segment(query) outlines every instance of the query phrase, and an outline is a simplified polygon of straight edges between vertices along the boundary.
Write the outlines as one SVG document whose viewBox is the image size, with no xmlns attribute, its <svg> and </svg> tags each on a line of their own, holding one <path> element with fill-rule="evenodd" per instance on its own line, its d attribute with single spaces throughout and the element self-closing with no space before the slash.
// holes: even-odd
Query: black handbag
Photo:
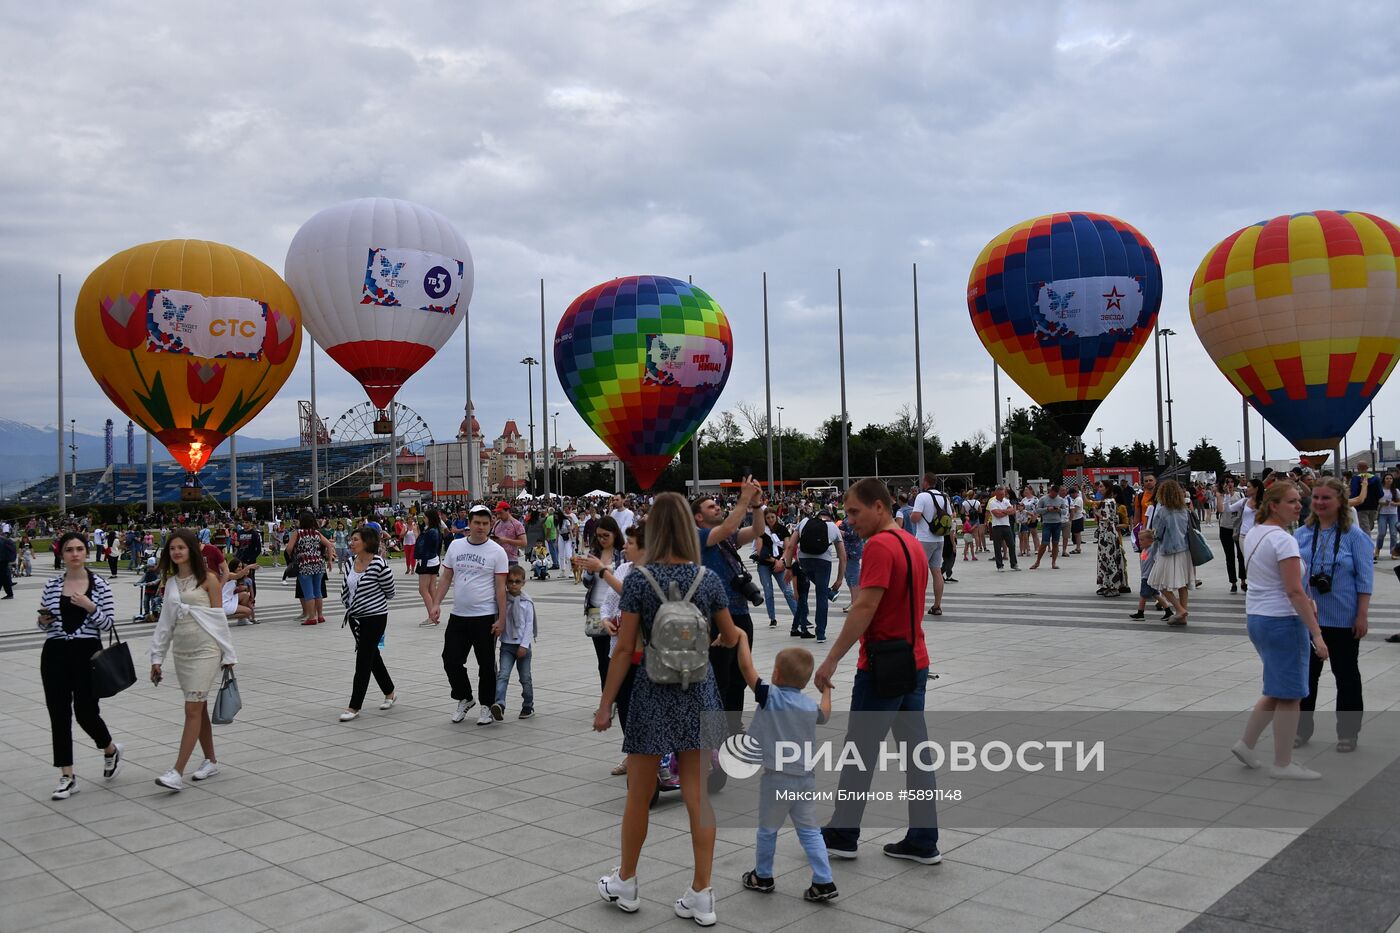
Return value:
<svg viewBox="0 0 1400 933">
<path fill-rule="evenodd" d="M 915 656 L 915 642 L 917 638 L 917 617 L 912 580 L 912 561 L 902 539 L 893 532 L 906 562 L 906 579 L 911 616 L 910 638 L 867 642 L 865 647 L 876 694 L 884 698 L 898 697 L 913 692 L 917 684 L 917 664 Z"/>
<path fill-rule="evenodd" d="M 135 668 L 128 644 L 121 640 L 114 624 L 112 628 L 107 647 L 94 653 L 91 658 L 92 685 L 95 695 L 99 698 L 110 698 L 136 683 L 137 679 Z"/>
</svg>

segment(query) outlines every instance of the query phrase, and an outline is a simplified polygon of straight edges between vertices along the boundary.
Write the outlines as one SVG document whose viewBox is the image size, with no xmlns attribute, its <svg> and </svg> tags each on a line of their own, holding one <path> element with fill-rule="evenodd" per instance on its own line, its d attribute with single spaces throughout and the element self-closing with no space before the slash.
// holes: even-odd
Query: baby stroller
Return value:
<svg viewBox="0 0 1400 933">
<path fill-rule="evenodd" d="M 141 621 L 154 622 L 159 618 L 163 601 L 163 594 L 161 593 L 158 580 L 148 582 L 143 579 L 130 585 L 141 587 L 141 602 L 139 612 L 134 616 L 132 621 Z"/>
</svg>

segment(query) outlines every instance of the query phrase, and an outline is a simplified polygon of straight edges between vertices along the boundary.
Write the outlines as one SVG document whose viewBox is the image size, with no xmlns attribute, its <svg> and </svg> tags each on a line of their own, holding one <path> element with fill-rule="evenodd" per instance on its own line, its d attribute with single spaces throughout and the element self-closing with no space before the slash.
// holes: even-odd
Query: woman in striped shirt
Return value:
<svg viewBox="0 0 1400 933">
<path fill-rule="evenodd" d="M 113 779 L 121 766 L 121 746 L 116 744 L 100 715 L 99 702 L 92 685 L 91 656 L 102 648 L 99 632 L 111 630 L 114 624 L 114 600 L 108 581 L 86 570 L 88 548 L 83 534 L 68 531 L 59 540 L 56 550 L 63 562 L 64 572 L 51 578 L 44 587 L 38 617 L 39 628 L 47 633 L 41 656 L 41 677 L 51 725 L 55 766 L 61 769 L 61 778 L 51 798 L 62 801 L 78 791 L 73 769 L 72 722 L 75 715 L 79 725 L 104 753 L 104 778 Z"/>
<path fill-rule="evenodd" d="M 395 589 L 394 573 L 379 552 L 380 532 L 370 526 L 361 526 L 350 535 L 349 545 L 352 556 L 348 571 L 342 579 L 341 598 L 346 608 L 346 619 L 356 640 L 356 664 L 349 705 L 339 718 L 342 723 L 358 718 L 371 674 L 385 695 L 380 710 L 389 710 L 397 701 L 396 691 L 378 647 L 385 633 L 389 608 L 388 601 L 393 598 Z"/>
</svg>

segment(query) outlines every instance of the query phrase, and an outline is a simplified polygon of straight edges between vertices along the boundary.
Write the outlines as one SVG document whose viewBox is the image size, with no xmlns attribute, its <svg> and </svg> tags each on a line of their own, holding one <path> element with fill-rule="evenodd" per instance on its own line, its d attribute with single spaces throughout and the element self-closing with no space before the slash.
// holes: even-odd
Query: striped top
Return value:
<svg viewBox="0 0 1400 933">
<path fill-rule="evenodd" d="M 364 573 L 355 573 L 352 564 L 350 573 L 342 579 L 341 599 L 346 608 L 347 617 L 362 618 L 368 616 L 387 614 L 389 607 L 388 603 L 395 595 L 395 575 L 382 555 L 375 555 Z M 352 590 L 352 577 L 355 584 Z"/>
<path fill-rule="evenodd" d="M 83 638 L 99 639 L 99 632 L 112 629 L 115 619 L 114 599 L 111 588 L 106 579 L 89 571 L 91 586 L 91 598 L 97 608 L 85 618 L 80 627 L 71 633 L 65 632 L 61 620 L 60 602 L 63 592 L 65 573 L 59 573 L 47 581 L 41 594 L 40 607 L 51 615 L 52 620 L 45 631 L 47 639 L 58 639 L 71 640 Z"/>
<path fill-rule="evenodd" d="M 1374 579 L 1373 551 L 1370 536 L 1355 523 L 1338 540 L 1338 527 L 1334 524 L 1331 528 L 1315 529 L 1306 525 L 1298 529 L 1294 535 L 1302 557 L 1304 582 L 1308 584 L 1308 595 L 1316 601 L 1318 624 L 1325 627 L 1351 628 L 1356 620 L 1359 595 L 1373 593 Z M 1312 575 L 1320 572 L 1330 574 L 1332 583 L 1329 593 L 1319 593 L 1309 582 Z"/>
</svg>

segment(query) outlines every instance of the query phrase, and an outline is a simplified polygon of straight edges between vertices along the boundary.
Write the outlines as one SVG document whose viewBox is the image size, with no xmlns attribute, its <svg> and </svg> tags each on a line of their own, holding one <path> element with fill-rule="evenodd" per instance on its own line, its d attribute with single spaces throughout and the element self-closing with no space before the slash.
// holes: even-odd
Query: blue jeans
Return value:
<svg viewBox="0 0 1400 933">
<path fill-rule="evenodd" d="M 1400 514 L 1392 513 L 1388 514 L 1383 512 L 1378 514 L 1378 531 L 1375 546 L 1377 554 L 1382 550 L 1382 545 L 1386 538 L 1388 532 L 1390 536 L 1390 546 L 1393 551 L 1400 543 Z"/>
<path fill-rule="evenodd" d="M 790 586 L 782 575 L 775 575 L 770 567 L 760 564 L 757 569 L 761 585 L 764 592 L 768 617 L 771 621 L 776 619 L 773 589 L 775 579 L 786 601 L 790 611 L 795 618 L 799 610 Z"/>
<path fill-rule="evenodd" d="M 857 670 L 851 694 L 851 723 L 844 741 L 855 746 L 863 762 L 878 762 L 881 742 L 893 730 L 895 742 L 903 742 L 908 749 L 928 740 L 927 729 L 923 716 L 928 669 L 917 671 L 915 690 L 897 697 L 881 697 L 876 692 L 873 676 L 866 670 Z M 826 845 L 853 851 L 857 846 L 865 802 L 862 798 L 872 783 L 873 770 L 847 767 L 840 772 L 839 787 L 847 799 L 838 800 L 830 821 L 823 831 Z M 931 854 L 937 850 L 938 835 L 936 805 L 930 793 L 927 800 L 910 800 L 908 807 L 910 826 L 904 840 L 922 854 Z M 912 767 L 906 771 L 906 785 L 909 791 L 936 789 L 935 772 Z"/>
<path fill-rule="evenodd" d="M 832 568 L 831 562 L 821 558 L 799 558 L 799 563 L 805 580 L 798 585 L 798 611 L 794 621 L 794 628 L 806 629 L 810 622 L 808 598 L 811 589 L 815 589 L 816 608 L 815 613 L 815 633 L 818 640 L 825 637 L 830 592 L 829 587 Z"/>
<path fill-rule="evenodd" d="M 522 709 L 533 709 L 533 687 L 531 675 L 532 650 L 527 648 L 527 654 L 523 659 L 516 656 L 517 645 L 501 642 L 499 655 L 495 702 L 505 707 L 506 703 L 507 689 L 513 667 L 518 670 L 522 696 Z"/>
<path fill-rule="evenodd" d="M 546 542 L 551 562 L 551 569 L 559 570 L 559 556 L 558 543 L 557 539 L 551 539 Z"/>
<path fill-rule="evenodd" d="M 760 823 L 756 840 L 755 871 L 762 878 L 773 878 L 773 862 L 778 834 L 786 817 L 790 815 L 798 838 L 806 854 L 813 873 L 813 883 L 828 884 L 833 882 L 828 855 L 820 830 L 815 821 L 815 804 L 813 800 L 782 801 L 777 798 L 780 790 L 812 792 L 815 788 L 815 776 L 810 773 L 787 774 L 765 770 L 762 775 L 760 789 Z"/>
</svg>

